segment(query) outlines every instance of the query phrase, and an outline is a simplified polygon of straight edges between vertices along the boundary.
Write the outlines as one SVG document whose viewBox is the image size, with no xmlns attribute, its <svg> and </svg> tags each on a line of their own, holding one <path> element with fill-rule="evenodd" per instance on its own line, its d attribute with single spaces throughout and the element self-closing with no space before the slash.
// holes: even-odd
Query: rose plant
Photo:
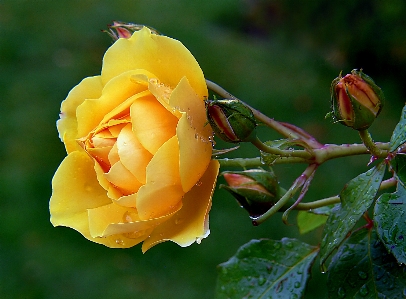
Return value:
<svg viewBox="0 0 406 299">
<path fill-rule="evenodd" d="M 207 124 L 204 100 L 208 94 L 203 73 L 193 56 L 179 41 L 153 33 L 147 28 L 142 28 L 128 39 L 120 38 L 105 53 L 101 75 L 86 78 L 73 88 L 61 106 L 61 113 L 57 125 L 60 137 L 64 143 L 68 154 L 59 167 L 52 181 L 53 191 L 50 203 L 51 223 L 56 226 L 67 226 L 78 231 L 89 240 L 111 247 L 126 248 L 143 242 L 143 252 L 161 242 L 170 240 L 182 246 L 187 246 L 209 235 L 208 216 L 211 205 L 211 199 L 219 168 L 218 162 L 212 159 L 212 128 Z"/>
<path fill-rule="evenodd" d="M 291 211 L 296 210 L 296 223 L 302 235 L 324 225 L 319 244 L 313 245 L 292 238 L 253 240 L 242 246 L 230 260 L 219 265 L 216 298 L 303 298 L 315 259 L 319 257 L 321 270 L 328 272 L 327 285 L 329 298 L 404 298 L 406 287 L 406 225 L 406 105 L 389 142 L 374 142 L 368 130 L 379 114 L 384 104 L 383 92 L 370 77 L 357 70 L 333 80 L 331 87 L 331 113 L 334 121 L 358 131 L 362 144 L 322 144 L 309 133 L 293 124 L 276 120 L 247 105 L 217 84 L 205 79 L 197 61 L 180 42 L 161 35 L 158 31 L 140 25 L 115 22 L 108 32 L 115 41 L 105 55 L 101 75 L 87 78 L 77 85 L 62 104 L 58 130 L 68 154 L 54 175 L 50 211 L 52 224 L 74 228 L 90 240 L 110 247 L 125 248 L 143 242 L 142 248 L 144 252 L 156 244 L 170 240 L 184 247 L 199 241 L 209 234 L 208 215 L 219 168 L 239 167 L 243 170 L 221 172 L 228 185 L 219 185 L 234 196 L 241 207 L 247 210 L 254 226 L 260 225 L 279 212 L 284 223 L 292 223 Z M 320 199 L 304 200 L 314 178 L 321 165 L 331 160 L 356 155 L 367 155 L 367 170 L 349 181 L 338 194 Z M 232 144 L 243 142 L 251 143 L 259 152 L 254 158 L 219 158 L 219 154 L 226 154 L 237 147 L 213 150 L 213 130 L 218 138 Z M 303 164 L 303 172 L 285 189 L 273 170 L 274 164 Z M 261 141 L 255 130 L 260 125 L 281 134 L 283 139 Z"/>
</svg>

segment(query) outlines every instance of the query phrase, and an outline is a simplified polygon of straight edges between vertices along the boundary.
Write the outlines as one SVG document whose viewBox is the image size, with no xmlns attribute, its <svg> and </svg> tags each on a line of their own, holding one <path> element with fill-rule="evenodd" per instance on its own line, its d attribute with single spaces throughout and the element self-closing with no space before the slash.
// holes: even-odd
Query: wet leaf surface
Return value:
<svg viewBox="0 0 406 299">
<path fill-rule="evenodd" d="M 374 211 L 374 221 L 379 236 L 388 251 L 392 253 L 398 262 L 399 263 L 406 264 L 406 188 L 400 183 L 396 192 L 391 194 L 387 193 L 381 195 L 376 204 Z"/>
<path fill-rule="evenodd" d="M 406 105 L 405 105 L 402 112 L 400 120 L 395 129 L 391 138 L 390 143 L 390 151 L 392 152 L 396 150 L 400 145 L 406 142 Z"/>
<path fill-rule="evenodd" d="M 252 240 L 248 243 L 242 246 L 232 258 L 218 267 L 219 273 L 217 283 L 216 298 L 282 298 L 302 298 L 307 281 L 310 275 L 310 269 L 318 252 L 318 248 L 294 239 L 283 238 L 281 241 L 270 240 L 266 239 L 258 240 Z"/>
<path fill-rule="evenodd" d="M 405 266 L 399 266 L 393 256 L 388 253 L 386 249 L 380 241 L 375 230 L 362 229 L 353 234 L 350 238 L 345 241 L 333 258 L 328 270 L 328 287 L 330 299 L 357 298 L 386 298 L 390 299 L 405 298 L 406 294 L 406 271 Z"/>
<path fill-rule="evenodd" d="M 320 251 L 321 265 L 323 265 L 334 249 L 338 247 L 341 243 L 351 231 L 357 222 L 362 216 L 367 209 L 371 206 L 378 190 L 386 168 L 386 164 L 382 162 L 365 173 L 358 176 L 349 182 L 340 193 L 341 205 L 337 206 L 333 208 L 324 228 Z"/>
</svg>

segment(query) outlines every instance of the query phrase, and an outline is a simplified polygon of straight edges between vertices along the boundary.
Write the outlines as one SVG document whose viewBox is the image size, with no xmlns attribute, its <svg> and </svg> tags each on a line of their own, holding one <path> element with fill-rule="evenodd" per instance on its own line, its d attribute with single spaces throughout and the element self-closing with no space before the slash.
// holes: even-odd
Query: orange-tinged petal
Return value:
<svg viewBox="0 0 406 299">
<path fill-rule="evenodd" d="M 185 46 L 180 42 L 169 37 L 152 34 L 148 28 L 144 28 L 139 31 L 134 33 L 130 39 L 118 39 L 107 51 L 103 59 L 102 78 L 103 82 L 107 82 L 116 76 L 129 70 L 144 69 L 156 75 L 163 84 L 172 88 L 176 86 L 181 79 L 186 76 L 196 93 L 201 97 L 207 96 L 207 89 L 203 73 L 199 65 L 193 56 Z"/>
<path fill-rule="evenodd" d="M 132 71 L 121 74 L 107 82 L 103 89 L 100 98 L 87 99 L 77 107 L 78 137 L 84 137 L 91 131 L 96 128 L 105 117 L 109 113 L 115 108 L 133 96 L 145 90 L 146 86 L 138 83 L 131 79 L 132 76 L 138 72 Z M 125 105 L 121 107 L 125 110 Z"/>
<path fill-rule="evenodd" d="M 207 122 L 204 103 L 202 99 L 199 99 L 189 84 L 186 78 L 183 78 L 176 88 L 173 91 L 170 100 L 171 105 L 178 108 L 183 111 L 183 115 L 179 121 L 176 132 L 179 141 L 180 153 L 180 173 L 183 189 L 187 193 L 196 183 L 206 170 L 211 158 L 212 152 L 212 144 L 210 140 L 212 133 L 211 129 Z"/>
<path fill-rule="evenodd" d="M 82 104 L 85 99 L 92 98 L 96 98 L 100 97 L 103 87 L 100 76 L 96 76 L 94 77 L 89 77 L 84 79 L 76 86 L 70 91 L 66 99 L 62 102 L 61 107 L 61 111 L 60 120 L 57 121 L 57 125 L 59 133 L 60 138 L 65 144 L 66 149 L 68 153 L 80 149 L 76 141 L 77 135 L 77 121 L 76 110 L 79 105 Z"/>
<path fill-rule="evenodd" d="M 109 172 L 105 174 L 105 178 L 115 186 L 121 191 L 122 191 L 124 195 L 128 195 L 134 193 L 138 191 L 142 184 L 136 179 L 126 167 L 124 167 L 120 160 L 110 168 Z"/>
<path fill-rule="evenodd" d="M 125 195 L 127 196 L 122 196 L 116 200 L 114 201 L 118 204 L 122 206 L 135 208 L 136 206 L 137 193 L 133 193 L 135 194 Z"/>
<path fill-rule="evenodd" d="M 189 83 L 188 79 L 184 76 L 179 83 L 173 91 L 170 98 L 170 106 L 175 107 L 183 112 L 186 112 L 188 116 L 188 121 L 190 122 L 190 126 L 196 130 L 198 134 L 202 135 L 206 139 L 213 134 L 210 126 L 207 121 L 205 104 L 204 101 L 205 98 L 199 96 Z"/>
<path fill-rule="evenodd" d="M 212 160 L 205 174 L 201 179 L 201 184 L 195 186 L 184 196 L 182 209 L 167 221 L 154 229 L 150 237 L 145 240 L 142 247 L 143 252 L 147 251 L 151 247 L 162 242 L 170 240 L 178 244 L 183 247 L 189 246 L 196 241 L 198 242 L 209 234 L 208 221 L 208 214 L 211 207 L 211 199 L 219 169 L 219 165 L 218 161 Z"/>
<path fill-rule="evenodd" d="M 111 165 L 108 158 L 110 152 L 112 148 L 112 146 L 108 146 L 110 147 L 91 148 L 87 149 L 87 152 L 93 157 L 94 157 L 97 162 L 101 165 L 103 169 L 109 169 L 109 168 Z"/>
<path fill-rule="evenodd" d="M 184 194 L 181 184 L 179 174 L 179 151 L 177 138 L 174 136 L 164 144 L 162 146 L 156 153 L 147 167 L 146 184 L 139 189 L 137 199 L 137 208 L 140 218 L 143 220 L 160 217 L 172 213 L 175 206 L 177 206 Z"/>
<path fill-rule="evenodd" d="M 179 121 L 177 129 L 177 136 L 179 141 L 180 161 L 180 174 L 183 190 L 187 192 L 197 183 L 206 170 L 209 163 L 210 163 L 212 152 L 212 143 L 200 135 L 192 128 L 189 125 L 186 114 L 185 113 Z"/>
<path fill-rule="evenodd" d="M 100 237 L 107 236 L 103 234 L 108 225 L 114 223 L 124 223 L 126 220 L 126 216 L 128 213 L 132 213 L 136 214 L 136 210 L 132 208 L 122 206 L 115 203 L 109 203 L 109 204 L 90 209 L 88 209 L 89 228 L 91 236 L 95 238 Z"/>
<path fill-rule="evenodd" d="M 137 179 L 141 183 L 145 184 L 146 180 L 146 168 L 152 157 L 152 154 L 145 149 L 138 140 L 134 133 L 133 133 L 131 124 L 129 124 L 123 128 L 118 137 L 117 141 L 117 145 L 118 153 L 120 160 L 123 164 Z"/>
<path fill-rule="evenodd" d="M 118 234 L 125 234 L 132 238 L 142 238 L 143 240 L 147 238 L 155 227 L 161 224 L 169 219 L 180 209 L 181 205 L 179 205 L 174 211 L 173 213 L 157 218 L 144 221 L 138 219 L 134 213 L 124 213 L 123 216 L 126 220 L 123 224 L 122 220 L 120 224 L 120 222 L 112 223 L 106 226 L 106 229 L 102 232 L 102 236 L 106 236 Z"/>
<path fill-rule="evenodd" d="M 150 153 L 155 154 L 161 145 L 176 134 L 176 127 L 178 120 L 175 116 L 163 107 L 158 101 L 140 98 L 131 105 L 131 115 L 133 130 L 137 138 L 144 148 L 148 150 Z"/>
<path fill-rule="evenodd" d="M 118 148 L 117 141 L 113 146 L 108 156 L 109 161 L 111 165 L 113 165 L 119 161 L 120 161 L 120 158 L 118 152 Z"/>
<path fill-rule="evenodd" d="M 90 235 L 87 209 L 91 209 L 111 203 L 111 200 L 106 196 L 106 192 L 99 184 L 96 178 L 93 168 L 93 161 L 86 153 L 78 151 L 74 151 L 65 158 L 58 169 L 52 181 L 53 189 L 53 193 L 50 201 L 51 223 L 55 226 L 65 226 L 75 229 L 88 239 L 97 243 L 103 244 L 109 247 L 117 247 L 119 248 L 130 247 L 140 242 L 120 235 L 106 238 L 94 238 Z"/>
</svg>

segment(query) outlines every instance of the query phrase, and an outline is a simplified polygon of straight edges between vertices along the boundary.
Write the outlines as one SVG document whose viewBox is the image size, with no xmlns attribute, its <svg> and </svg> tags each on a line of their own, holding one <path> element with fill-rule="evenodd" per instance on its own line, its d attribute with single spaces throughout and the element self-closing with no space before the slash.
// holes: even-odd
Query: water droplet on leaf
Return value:
<svg viewBox="0 0 406 299">
<path fill-rule="evenodd" d="M 367 286 L 368 285 L 364 285 L 360 288 L 359 292 L 362 297 L 364 297 L 368 295 L 369 294 L 369 290 Z"/>
<path fill-rule="evenodd" d="M 338 290 L 337 294 L 339 298 L 345 298 L 346 294 L 346 292 L 344 288 L 340 287 Z"/>
</svg>

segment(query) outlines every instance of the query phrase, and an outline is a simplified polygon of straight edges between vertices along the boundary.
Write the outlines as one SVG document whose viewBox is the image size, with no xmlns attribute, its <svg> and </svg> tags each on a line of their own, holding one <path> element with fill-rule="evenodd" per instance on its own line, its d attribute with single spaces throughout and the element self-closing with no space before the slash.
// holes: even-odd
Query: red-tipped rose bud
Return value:
<svg viewBox="0 0 406 299">
<path fill-rule="evenodd" d="M 266 171 L 261 169 L 255 169 L 251 170 L 234 172 L 224 172 L 223 175 L 228 185 L 221 185 L 220 187 L 225 189 L 231 193 L 242 207 L 247 210 L 251 217 L 257 217 L 261 215 L 271 208 L 280 198 L 284 190 L 280 188 L 276 177 L 273 172 Z"/>
<path fill-rule="evenodd" d="M 104 31 L 115 41 L 121 38 L 130 38 L 134 32 L 141 30 L 144 27 L 148 27 L 151 31 L 153 33 L 157 35 L 161 35 L 158 31 L 151 27 L 140 24 L 126 23 L 125 22 L 113 21 L 113 25 L 108 25 L 108 30 Z"/>
<path fill-rule="evenodd" d="M 371 126 L 371 125 L 382 109 L 384 102 L 384 96 L 382 91 L 369 76 L 365 75 L 362 71 L 352 70 L 352 72 L 343 77 L 341 75 L 332 82 L 331 87 L 332 114 L 335 120 L 343 124 L 356 130 L 364 130 Z"/>
<path fill-rule="evenodd" d="M 255 136 L 256 122 L 252 110 L 240 101 L 236 100 L 225 99 L 219 100 L 215 99 L 213 100 L 207 100 L 206 103 L 207 118 L 213 130 L 222 140 L 234 143 L 248 141 Z"/>
</svg>

